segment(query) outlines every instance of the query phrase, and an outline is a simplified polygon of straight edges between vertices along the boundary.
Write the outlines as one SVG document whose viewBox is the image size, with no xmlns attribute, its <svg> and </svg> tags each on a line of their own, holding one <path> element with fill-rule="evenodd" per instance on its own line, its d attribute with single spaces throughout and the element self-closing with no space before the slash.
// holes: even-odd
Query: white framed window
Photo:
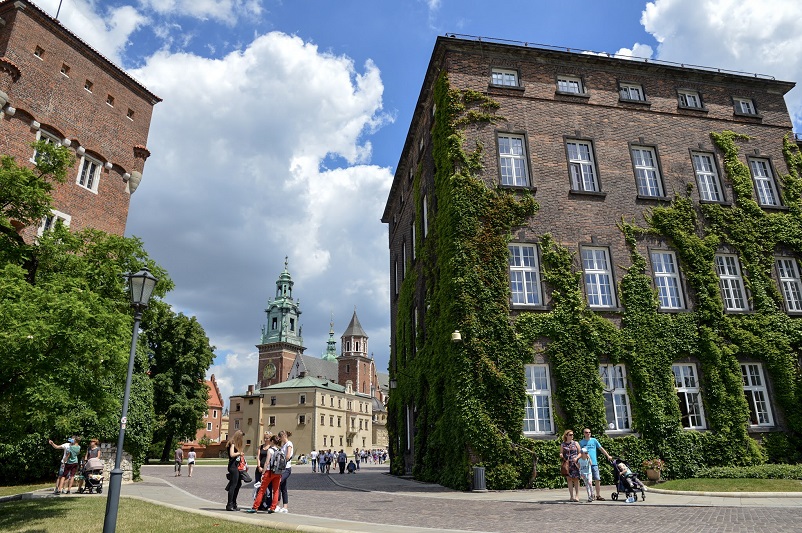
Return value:
<svg viewBox="0 0 802 533">
<path fill-rule="evenodd" d="M 566 142 L 571 182 L 571 188 L 576 191 L 597 192 L 600 190 L 594 158 L 591 143 L 586 141 L 570 140 Z"/>
<path fill-rule="evenodd" d="M 240 419 L 235 419 L 234 422 L 234 428 L 235 430 L 240 429 Z"/>
<path fill-rule="evenodd" d="M 736 113 L 740 114 L 751 115 L 755 115 L 756 113 L 754 103 L 752 99 L 744 98 L 734 98 L 733 100 Z"/>
<path fill-rule="evenodd" d="M 299 404 L 306 404 L 306 395 L 305 393 L 301 393 L 300 395 L 299 393 Z"/>
<path fill-rule="evenodd" d="M 642 86 L 636 84 L 622 83 L 619 90 L 620 98 L 624 100 L 645 101 L 645 95 Z"/>
<path fill-rule="evenodd" d="M 423 233 L 423 237 L 428 236 L 428 203 L 427 196 L 428 195 L 424 194 L 422 200 L 422 211 Z"/>
<path fill-rule="evenodd" d="M 582 94 L 585 93 L 581 78 L 576 76 L 565 76 L 561 75 L 557 77 L 557 91 L 564 93 Z"/>
<path fill-rule="evenodd" d="M 271 426 L 275 426 L 276 424 L 276 416 L 274 415 L 272 415 L 268 417 L 268 425 Z"/>
<path fill-rule="evenodd" d="M 613 296 L 612 271 L 611 270 L 608 250 L 604 248 L 583 247 L 581 251 L 587 300 L 589 306 L 594 307 L 614 307 L 615 303 Z"/>
<path fill-rule="evenodd" d="M 36 133 L 36 141 L 43 141 L 47 144 L 51 145 L 60 146 L 61 144 L 61 140 L 53 134 L 40 129 Z M 37 164 L 41 156 L 34 148 L 34 152 L 30 160 L 31 163 Z"/>
<path fill-rule="evenodd" d="M 398 295 L 399 291 L 399 280 L 398 265 L 398 261 L 396 258 L 394 261 L 394 290 L 396 295 Z"/>
<path fill-rule="evenodd" d="M 539 268 L 537 257 L 536 245 L 512 244 L 508 246 L 509 252 L 510 283 L 513 305 L 542 305 Z"/>
<path fill-rule="evenodd" d="M 491 72 L 491 84 L 502 86 L 519 86 L 518 79 L 518 74 L 517 70 L 493 68 Z"/>
<path fill-rule="evenodd" d="M 77 184 L 93 192 L 97 192 L 101 168 L 102 166 L 100 162 L 88 156 L 84 155 L 81 158 L 79 166 L 79 173 L 77 179 Z"/>
<path fill-rule="evenodd" d="M 642 196 L 656 197 L 660 197 L 664 196 L 663 188 L 655 150 L 649 147 L 632 147 L 631 151 L 636 178 L 638 194 Z"/>
<path fill-rule="evenodd" d="M 413 220 L 411 224 L 411 244 L 412 260 L 414 261 L 416 258 L 416 234 L 415 221 Z"/>
<path fill-rule="evenodd" d="M 212 411 L 213 414 L 213 418 L 216 419 L 217 417 L 217 411 L 215 410 Z"/>
<path fill-rule="evenodd" d="M 773 426 L 773 420 L 768 398 L 768 393 L 765 379 L 762 364 L 758 363 L 742 363 L 741 366 L 744 394 L 749 407 L 751 426 L 768 427 Z"/>
<path fill-rule="evenodd" d="M 683 309 L 684 305 L 677 260 L 673 251 L 651 251 L 652 270 L 654 274 L 655 282 L 658 293 L 658 298 L 661 309 Z"/>
<path fill-rule="evenodd" d="M 212 424 L 211 422 L 207 422 L 206 426 L 206 430 L 208 431 L 212 431 Z"/>
<path fill-rule="evenodd" d="M 525 365 L 526 383 L 526 404 L 523 425 L 524 434 L 551 434 L 555 433 L 553 421 L 551 401 L 550 383 L 548 365 L 542 364 Z"/>
<path fill-rule="evenodd" d="M 717 202 L 722 202 L 723 198 L 721 185 L 716 166 L 712 154 L 700 153 L 692 153 L 692 159 L 700 197 L 701 200 Z"/>
<path fill-rule="evenodd" d="M 298 424 L 301 425 L 305 425 L 306 423 L 306 415 L 299 415 L 298 418 Z"/>
<path fill-rule="evenodd" d="M 788 311 L 802 311 L 802 282 L 800 279 L 800 274 L 798 264 L 794 258 L 786 257 L 779 257 L 776 261 L 780 284 L 782 291 L 784 300 Z"/>
<path fill-rule="evenodd" d="M 320 424 L 321 426 L 325 426 L 325 415 L 320 415 Z"/>
<path fill-rule="evenodd" d="M 607 364 L 599 366 L 599 372 L 604 388 L 604 399 L 606 420 L 610 431 L 625 431 L 631 429 L 631 419 L 628 395 L 626 388 L 626 371 L 624 365 L 616 365 Z"/>
<path fill-rule="evenodd" d="M 37 231 L 37 235 L 40 236 L 44 234 L 44 232 L 48 231 L 54 228 L 57 222 L 61 221 L 65 226 L 69 227 L 71 220 L 71 216 L 56 210 L 52 210 L 50 215 L 46 216 L 42 221 Z"/>
<path fill-rule="evenodd" d="M 685 90 L 678 90 L 678 97 L 679 105 L 683 107 L 702 109 L 701 97 L 697 91 Z"/>
<path fill-rule="evenodd" d="M 765 206 L 776 206 L 780 205 L 778 195 L 770 162 L 766 159 L 753 159 L 749 158 L 749 165 L 755 185 L 759 204 Z"/>
<path fill-rule="evenodd" d="M 747 301 L 745 297 L 744 285 L 739 263 L 737 256 L 733 254 L 716 254 L 715 259 L 716 271 L 719 277 L 724 307 L 726 311 L 742 311 L 747 310 Z"/>
<path fill-rule="evenodd" d="M 700 394 L 700 388 L 695 364 L 673 364 L 672 368 L 679 405 L 682 418 L 682 424 L 685 429 L 705 429 L 705 424 L 703 406 Z"/>
<path fill-rule="evenodd" d="M 526 155 L 526 151 L 524 145 L 524 137 L 519 135 L 500 135 L 498 137 L 498 144 L 501 180 L 501 185 L 518 186 L 528 186 L 529 182 Z"/>
<path fill-rule="evenodd" d="M 407 258 L 406 245 L 406 241 L 402 241 L 402 279 L 405 279 L 407 271 Z"/>
</svg>

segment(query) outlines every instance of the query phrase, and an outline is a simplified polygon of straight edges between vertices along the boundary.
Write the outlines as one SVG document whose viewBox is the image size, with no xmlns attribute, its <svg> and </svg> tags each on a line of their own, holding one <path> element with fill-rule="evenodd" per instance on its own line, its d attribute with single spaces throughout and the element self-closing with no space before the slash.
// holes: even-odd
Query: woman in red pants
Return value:
<svg viewBox="0 0 802 533">
<path fill-rule="evenodd" d="M 247 513 L 256 513 L 260 506 L 265 495 L 267 488 L 271 486 L 272 500 L 267 513 L 275 512 L 278 502 L 281 474 L 274 474 L 270 468 L 273 456 L 278 449 L 281 442 L 277 435 L 272 435 L 269 439 L 270 446 L 267 451 L 265 462 L 261 466 L 262 471 L 261 484 L 251 509 L 246 510 Z"/>
</svg>

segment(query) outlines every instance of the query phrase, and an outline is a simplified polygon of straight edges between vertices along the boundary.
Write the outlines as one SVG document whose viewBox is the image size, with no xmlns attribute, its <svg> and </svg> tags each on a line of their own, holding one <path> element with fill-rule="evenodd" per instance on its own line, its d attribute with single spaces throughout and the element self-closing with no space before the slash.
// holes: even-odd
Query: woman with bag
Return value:
<svg viewBox="0 0 802 533">
<path fill-rule="evenodd" d="M 243 441 L 244 435 L 241 430 L 237 430 L 233 436 L 228 442 L 228 451 L 229 459 L 227 476 L 229 480 L 227 487 L 228 497 L 226 508 L 227 511 L 234 511 L 238 510 L 237 501 L 237 497 L 243 481 L 241 474 L 247 467 L 245 464 Z M 242 470 L 239 469 L 243 465 L 245 465 Z"/>
<path fill-rule="evenodd" d="M 579 501 L 578 497 L 580 488 L 579 479 L 580 475 L 577 461 L 579 456 L 580 450 L 578 443 L 573 440 L 574 432 L 570 429 L 563 432 L 563 441 L 560 448 L 561 470 L 561 474 L 565 477 L 568 484 L 570 501 L 575 502 Z"/>
</svg>

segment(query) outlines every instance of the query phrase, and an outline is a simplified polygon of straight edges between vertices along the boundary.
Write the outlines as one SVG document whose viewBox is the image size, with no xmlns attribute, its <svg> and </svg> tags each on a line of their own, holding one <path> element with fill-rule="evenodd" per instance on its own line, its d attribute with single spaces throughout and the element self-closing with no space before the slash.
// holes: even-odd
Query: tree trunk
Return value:
<svg viewBox="0 0 802 533">
<path fill-rule="evenodd" d="M 165 438 L 165 443 L 162 455 L 161 462 L 168 462 L 172 459 L 171 454 L 173 450 L 173 438 L 171 434 Z"/>
</svg>

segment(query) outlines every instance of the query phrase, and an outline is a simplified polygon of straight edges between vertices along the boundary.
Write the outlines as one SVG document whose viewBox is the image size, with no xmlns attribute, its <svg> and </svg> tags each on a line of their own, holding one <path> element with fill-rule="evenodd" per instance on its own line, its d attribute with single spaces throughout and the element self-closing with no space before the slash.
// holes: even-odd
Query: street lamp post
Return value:
<svg viewBox="0 0 802 533">
<path fill-rule="evenodd" d="M 110 472 L 109 489 L 103 529 L 103 533 L 115 533 L 121 488 L 122 476 L 121 462 L 122 458 L 125 432 L 130 391 L 139 327 L 143 312 L 147 307 L 155 286 L 158 280 L 151 274 L 146 267 L 136 273 L 128 275 L 131 304 L 135 311 L 132 339 L 123 402 L 114 469 Z"/>
</svg>

